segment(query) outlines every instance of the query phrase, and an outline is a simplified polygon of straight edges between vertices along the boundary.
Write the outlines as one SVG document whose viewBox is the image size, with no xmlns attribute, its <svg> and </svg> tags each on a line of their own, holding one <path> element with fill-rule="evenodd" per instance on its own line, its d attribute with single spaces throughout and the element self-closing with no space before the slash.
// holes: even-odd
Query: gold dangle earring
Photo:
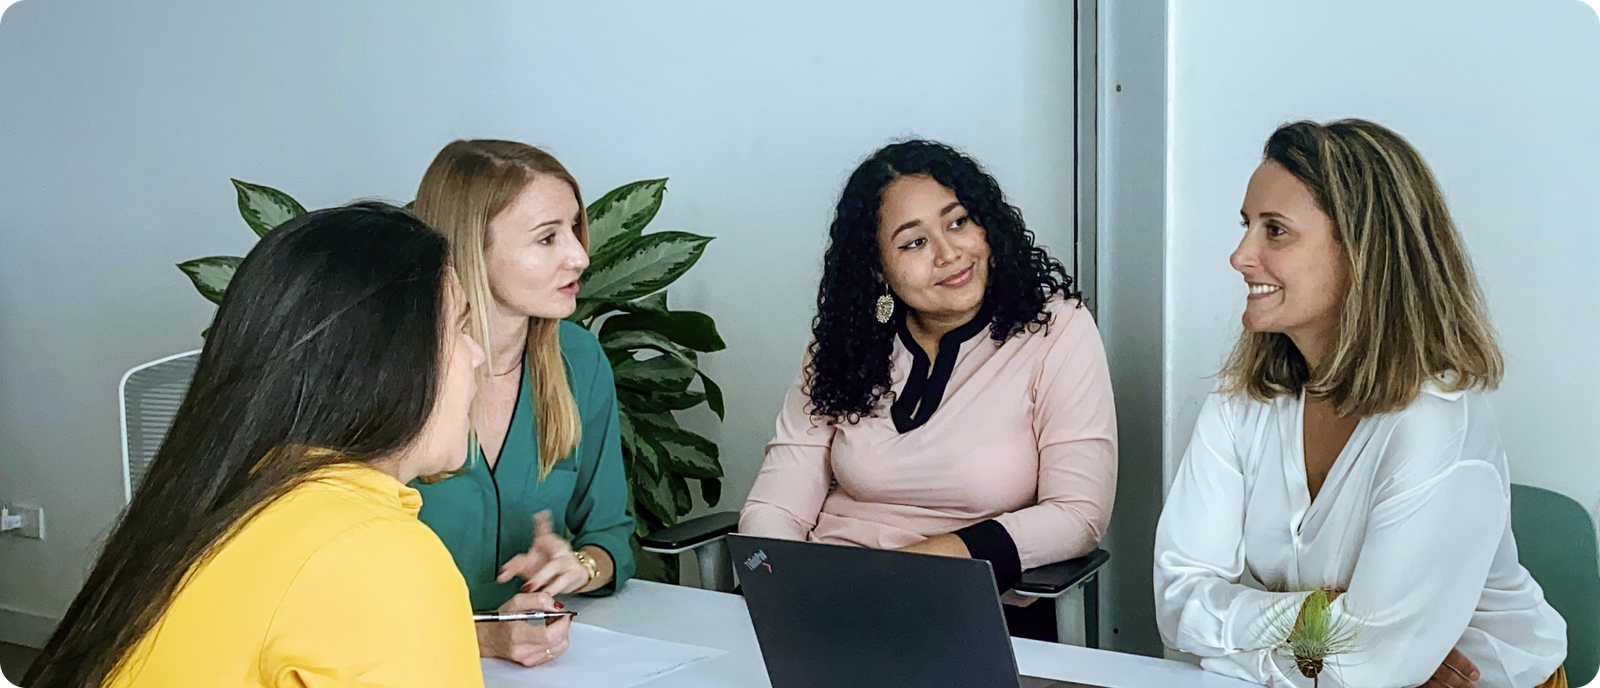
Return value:
<svg viewBox="0 0 1600 688">
<path fill-rule="evenodd" d="M 881 324 L 885 324 L 889 322 L 894 313 L 895 307 L 895 303 L 893 298 L 890 293 L 887 283 L 884 283 L 884 293 L 877 299 L 875 313 L 877 322 Z"/>
</svg>

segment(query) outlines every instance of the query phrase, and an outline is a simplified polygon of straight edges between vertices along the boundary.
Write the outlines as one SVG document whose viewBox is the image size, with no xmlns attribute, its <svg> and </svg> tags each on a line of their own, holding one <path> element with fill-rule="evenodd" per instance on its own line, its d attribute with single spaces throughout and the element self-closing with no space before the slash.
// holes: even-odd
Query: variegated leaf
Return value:
<svg viewBox="0 0 1600 688">
<path fill-rule="evenodd" d="M 666 525 L 677 521 L 676 500 L 665 476 L 658 478 L 641 474 L 635 476 L 634 491 L 636 501 Z"/>
<path fill-rule="evenodd" d="M 668 179 L 658 179 L 637 181 L 612 190 L 590 205 L 587 210 L 589 225 L 589 243 L 591 256 L 600 256 L 609 251 L 614 251 L 627 241 L 640 235 L 643 229 L 656 215 L 661 205 Z"/>
<path fill-rule="evenodd" d="M 592 325 L 590 321 L 596 317 L 621 310 L 620 306 L 617 302 L 608 300 L 591 300 L 580 296 L 577 300 L 576 308 L 573 314 L 567 317 L 566 320 L 588 328 Z"/>
<path fill-rule="evenodd" d="M 722 391 L 716 383 L 702 372 L 697 371 L 701 380 L 709 407 L 717 415 L 720 420 L 725 420 L 725 405 Z"/>
<path fill-rule="evenodd" d="M 670 411 L 687 410 L 706 402 L 706 397 L 702 391 L 688 391 L 677 393 L 656 392 L 646 393 L 631 390 L 625 387 L 618 387 L 618 403 L 624 408 L 646 413 L 656 413 Z"/>
<path fill-rule="evenodd" d="M 687 477 L 701 479 L 721 478 L 724 473 L 719 461 L 719 452 L 716 444 L 697 434 L 680 428 L 677 432 L 658 435 L 656 439 L 665 451 L 666 465 L 675 473 Z"/>
<path fill-rule="evenodd" d="M 226 290 L 243 258 L 233 256 L 215 256 L 196 259 L 177 264 L 178 268 L 188 276 L 202 296 L 215 304 L 220 304 Z"/>
<path fill-rule="evenodd" d="M 675 512 L 675 517 L 681 517 L 689 513 L 693 507 L 692 496 L 686 479 L 682 475 L 672 474 L 667 479 L 668 486 L 674 498 Z"/>
<path fill-rule="evenodd" d="M 658 333 L 674 343 L 698 352 L 714 352 L 724 350 L 726 345 L 716 328 L 714 320 L 708 315 L 695 311 L 671 311 L 664 313 L 630 313 L 606 319 L 601 329 L 602 340 L 607 334 L 628 330 L 650 331 Z"/>
<path fill-rule="evenodd" d="M 600 316 L 619 311 L 630 313 L 652 313 L 667 314 L 665 291 L 633 301 L 597 300 L 587 299 L 581 296 L 577 299 L 577 307 L 572 315 L 568 316 L 566 320 L 589 327 L 592 320 Z"/>
<path fill-rule="evenodd" d="M 639 435 L 630 413 L 619 413 L 619 433 L 622 444 L 627 448 L 636 468 L 654 477 L 659 478 L 661 461 L 656 446 L 646 438 Z"/>
<path fill-rule="evenodd" d="M 653 392 L 684 392 L 696 374 L 695 368 L 685 365 L 680 358 L 664 355 L 644 360 L 628 359 L 614 366 L 615 379 L 617 386 L 630 388 L 648 393 Z"/>
<path fill-rule="evenodd" d="M 238 207 L 242 217 L 258 237 L 263 236 L 284 222 L 307 212 L 302 205 L 284 192 L 266 186 L 253 184 L 234 179 L 231 181 L 236 189 Z"/>
<path fill-rule="evenodd" d="M 677 357 L 687 365 L 694 366 L 695 362 L 691 352 L 685 350 L 660 333 L 654 331 L 625 329 L 607 332 L 603 330 L 600 339 L 602 346 L 608 353 L 621 352 L 631 352 L 642 349 L 646 349 Z"/>
<path fill-rule="evenodd" d="M 718 460 L 719 450 L 714 443 L 702 436 L 682 428 L 670 413 L 635 413 L 632 418 L 636 432 L 649 436 L 663 451 L 662 457 L 664 466 L 674 473 L 688 477 L 701 479 L 722 477 L 723 470 Z"/>
<path fill-rule="evenodd" d="M 667 291 L 663 291 L 632 301 L 618 304 L 621 310 L 631 313 L 653 313 L 664 314 L 668 313 L 667 302 Z"/>
<path fill-rule="evenodd" d="M 606 260 L 597 260 L 582 277 L 582 292 L 588 300 L 626 301 L 661 290 L 683 275 L 697 262 L 711 238 L 680 232 L 661 232 L 634 238 Z"/>
</svg>

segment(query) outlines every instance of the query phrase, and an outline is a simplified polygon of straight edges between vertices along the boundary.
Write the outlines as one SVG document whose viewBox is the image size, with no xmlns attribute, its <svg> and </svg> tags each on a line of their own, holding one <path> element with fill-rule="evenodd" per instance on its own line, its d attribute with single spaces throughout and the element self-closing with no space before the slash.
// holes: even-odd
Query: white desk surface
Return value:
<svg viewBox="0 0 1600 688">
<path fill-rule="evenodd" d="M 645 684 L 645 688 L 771 688 L 743 597 L 735 595 L 634 580 L 620 594 L 607 598 L 573 598 L 567 605 L 580 612 L 579 621 L 620 632 L 726 650 L 729 654 L 702 662 Z M 1013 639 L 1017 662 L 1023 675 L 1078 682 L 1113 688 L 1245 688 L 1253 685 L 1207 672 L 1189 663 L 1022 639 Z"/>
</svg>

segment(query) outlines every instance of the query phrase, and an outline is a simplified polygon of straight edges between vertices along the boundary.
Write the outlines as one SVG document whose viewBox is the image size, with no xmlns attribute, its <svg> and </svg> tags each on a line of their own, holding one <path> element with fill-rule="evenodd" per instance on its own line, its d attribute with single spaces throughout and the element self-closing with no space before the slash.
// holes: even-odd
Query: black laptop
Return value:
<svg viewBox="0 0 1600 688">
<path fill-rule="evenodd" d="M 915 687 L 920 688 L 1093 688 L 1079 684 L 1020 677 L 990 564 L 985 561 L 730 535 L 729 546 L 773 688 Z"/>
</svg>

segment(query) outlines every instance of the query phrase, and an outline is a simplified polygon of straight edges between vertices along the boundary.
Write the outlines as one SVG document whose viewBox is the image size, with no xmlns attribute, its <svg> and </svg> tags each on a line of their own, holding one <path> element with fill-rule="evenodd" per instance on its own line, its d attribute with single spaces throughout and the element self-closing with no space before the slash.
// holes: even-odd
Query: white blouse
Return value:
<svg viewBox="0 0 1600 688">
<path fill-rule="evenodd" d="M 1269 403 L 1215 394 L 1207 399 L 1165 505 L 1157 530 L 1154 575 L 1158 624 L 1166 645 L 1199 656 L 1207 670 L 1267 685 L 1311 685 L 1284 654 L 1274 652 L 1266 630 L 1276 616 L 1271 610 L 1298 606 L 1307 591 L 1323 586 L 1347 590 L 1331 606 L 1335 614 L 1362 624 L 1355 652 L 1330 658 L 1321 685 L 1371 688 L 1416 686 L 1427 681 L 1453 646 L 1480 668 L 1479 688 L 1533 688 L 1548 679 L 1566 657 L 1565 622 L 1544 600 L 1541 588 L 1519 564 L 1509 519 L 1510 471 L 1488 400 L 1476 392 L 1446 393 L 1431 385 L 1402 411 L 1363 418 L 1333 465 L 1315 501 L 1309 498 L 1303 454 L 1301 397 L 1281 397 Z"/>
</svg>

